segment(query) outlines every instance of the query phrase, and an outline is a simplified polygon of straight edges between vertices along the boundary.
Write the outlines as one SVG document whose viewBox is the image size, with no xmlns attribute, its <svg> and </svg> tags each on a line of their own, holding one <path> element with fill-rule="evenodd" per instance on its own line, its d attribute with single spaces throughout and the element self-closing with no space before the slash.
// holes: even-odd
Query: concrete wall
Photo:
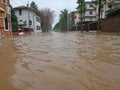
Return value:
<svg viewBox="0 0 120 90">
<path fill-rule="evenodd" d="M 101 26 L 101 31 L 104 32 L 120 32 L 120 16 L 116 16 L 118 17 L 113 17 L 103 20 L 102 19 Z"/>
</svg>

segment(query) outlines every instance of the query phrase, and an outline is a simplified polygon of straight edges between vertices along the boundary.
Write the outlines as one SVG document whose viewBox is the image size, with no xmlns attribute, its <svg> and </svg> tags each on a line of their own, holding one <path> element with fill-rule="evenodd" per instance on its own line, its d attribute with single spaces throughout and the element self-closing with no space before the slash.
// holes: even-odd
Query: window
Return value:
<svg viewBox="0 0 120 90">
<path fill-rule="evenodd" d="M 5 29 L 8 29 L 8 19 L 6 17 L 4 20 L 5 25 Z"/>
<path fill-rule="evenodd" d="M 108 8 L 112 9 L 112 5 L 108 5 Z"/>
<path fill-rule="evenodd" d="M 37 30 L 40 30 L 40 26 L 36 25 L 38 26 L 36 26 Z"/>
<path fill-rule="evenodd" d="M 90 7 L 93 7 L 92 3 L 91 5 L 90 3 Z"/>
<path fill-rule="evenodd" d="M 3 3 L 6 4 L 6 0 L 2 0 Z"/>
<path fill-rule="evenodd" d="M 36 17 L 36 21 L 39 22 L 40 22 L 40 19 L 37 15 Z"/>
<path fill-rule="evenodd" d="M 22 11 L 23 10 L 19 9 L 19 15 L 22 15 Z"/>
<path fill-rule="evenodd" d="M 94 13 L 91 11 L 88 13 L 91 15 Z"/>
</svg>

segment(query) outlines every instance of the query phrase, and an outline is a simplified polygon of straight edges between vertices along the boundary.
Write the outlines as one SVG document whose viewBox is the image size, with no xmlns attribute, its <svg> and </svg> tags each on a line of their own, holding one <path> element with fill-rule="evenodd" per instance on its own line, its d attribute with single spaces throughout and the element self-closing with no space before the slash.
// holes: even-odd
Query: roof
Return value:
<svg viewBox="0 0 120 90">
<path fill-rule="evenodd" d="M 29 7 L 25 6 L 19 6 L 17 7 L 13 8 L 15 9 L 27 9 Z"/>
<path fill-rule="evenodd" d="M 37 15 L 39 16 L 38 12 L 37 11 L 33 9 L 23 5 L 24 6 L 19 6 L 14 8 L 14 10 L 19 10 L 20 9 L 24 10 L 22 9 L 26 10 L 24 9 L 28 10 L 28 9 L 33 12 Z"/>
<path fill-rule="evenodd" d="M 35 12 L 35 13 L 37 12 L 33 9 L 26 6 L 17 6 L 19 7 L 15 7 L 14 10 L 25 9 L 29 9 L 31 11 Z"/>
</svg>

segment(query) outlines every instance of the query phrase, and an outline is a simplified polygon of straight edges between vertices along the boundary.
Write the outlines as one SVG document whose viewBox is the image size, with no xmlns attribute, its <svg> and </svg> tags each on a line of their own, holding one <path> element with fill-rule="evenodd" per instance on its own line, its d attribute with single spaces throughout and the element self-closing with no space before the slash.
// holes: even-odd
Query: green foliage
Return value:
<svg viewBox="0 0 120 90">
<path fill-rule="evenodd" d="M 15 14 L 14 10 L 11 5 L 11 16 L 12 28 L 12 32 L 16 32 L 18 29 L 18 25 L 17 18 Z"/>
<path fill-rule="evenodd" d="M 68 11 L 69 10 L 65 9 L 63 11 L 62 9 L 60 16 L 58 17 L 60 17 L 59 21 L 54 27 L 54 31 L 67 31 L 67 26 L 68 22 L 67 24 L 68 20 Z"/>
<path fill-rule="evenodd" d="M 79 0 L 77 1 L 78 7 L 76 8 L 81 16 L 83 14 L 86 12 L 86 7 L 85 0 Z"/>
<path fill-rule="evenodd" d="M 55 23 L 57 24 L 55 25 L 53 30 L 57 32 L 60 31 L 60 24 L 59 23 Z"/>
<path fill-rule="evenodd" d="M 83 15 L 85 15 L 86 9 L 86 7 L 85 0 L 79 0 L 77 1 L 78 7 L 76 8 L 80 16 L 81 26 L 81 32 L 83 32 Z"/>
<path fill-rule="evenodd" d="M 58 30 L 62 31 L 66 31 L 67 29 L 67 25 L 68 17 L 67 19 L 68 15 L 68 10 L 67 9 L 63 9 L 65 10 L 61 11 L 59 22 L 55 25 L 54 30 L 55 30 L 59 31 Z"/>
<path fill-rule="evenodd" d="M 100 16 L 101 11 L 102 13 L 102 8 L 103 8 L 107 1 L 108 0 L 92 0 L 92 1 L 96 8 L 98 5 L 98 18 L 99 16 L 98 23 L 98 28 L 97 26 L 98 30 L 98 34 L 99 34 L 100 28 L 101 27 L 100 24 L 101 23 Z"/>
<path fill-rule="evenodd" d="M 100 9 L 102 9 L 106 3 L 108 1 L 106 0 L 101 0 L 101 3 L 99 3 L 99 0 L 92 0 L 92 1 L 95 6 L 99 5 L 98 6 L 100 5 Z"/>
<path fill-rule="evenodd" d="M 107 13 L 106 17 L 109 18 L 111 17 L 120 15 L 120 7 L 112 9 Z"/>
<path fill-rule="evenodd" d="M 60 26 L 61 30 L 65 31 L 66 29 L 67 31 L 67 22 L 68 18 L 67 20 L 68 10 L 67 9 L 63 9 L 65 10 L 61 11 L 59 23 L 61 27 Z"/>
<path fill-rule="evenodd" d="M 33 0 L 30 4 L 30 8 L 32 8 L 34 10 L 38 10 L 38 6 L 37 5 Z"/>
</svg>

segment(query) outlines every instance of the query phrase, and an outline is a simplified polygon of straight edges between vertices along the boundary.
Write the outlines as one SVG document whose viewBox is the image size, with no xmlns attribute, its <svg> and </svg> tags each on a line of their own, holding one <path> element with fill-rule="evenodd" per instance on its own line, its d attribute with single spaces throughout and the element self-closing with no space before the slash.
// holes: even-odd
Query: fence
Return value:
<svg viewBox="0 0 120 90">
<path fill-rule="evenodd" d="M 120 16 L 116 16 L 114 17 L 108 18 L 101 21 L 101 31 L 104 32 L 120 32 Z"/>
</svg>

